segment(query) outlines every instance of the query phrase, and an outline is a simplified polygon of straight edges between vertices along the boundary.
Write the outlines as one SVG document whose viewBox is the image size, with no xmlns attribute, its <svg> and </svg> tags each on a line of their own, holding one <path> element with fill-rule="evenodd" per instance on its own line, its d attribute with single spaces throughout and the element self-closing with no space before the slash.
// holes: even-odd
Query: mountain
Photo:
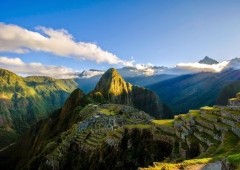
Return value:
<svg viewBox="0 0 240 170">
<path fill-rule="evenodd" d="M 175 116 L 174 119 L 160 120 L 155 120 L 144 112 L 129 106 L 118 104 L 94 104 L 90 101 L 86 102 L 87 96 L 83 94 L 81 90 L 77 89 L 70 96 L 62 108 L 57 110 L 51 114 L 49 118 L 40 121 L 31 127 L 19 141 L 0 151 L 0 169 L 23 169 L 57 169 L 61 170 L 66 169 L 88 169 L 92 170 L 109 169 L 123 169 L 133 170 L 142 167 L 149 167 L 147 169 L 167 169 L 170 167 L 173 169 L 196 169 L 200 167 L 218 167 L 215 169 L 222 169 L 239 168 L 240 152 L 240 130 L 237 123 L 239 119 L 239 108 L 234 105 L 227 106 L 203 107 L 198 110 L 193 110 L 186 114 Z M 239 94 L 234 100 L 236 104 L 240 103 Z"/>
<path fill-rule="evenodd" d="M 195 74 L 203 72 L 217 73 L 224 72 L 230 70 L 236 70 L 240 69 L 240 58 L 235 58 L 231 60 L 219 62 L 211 58 L 206 56 L 206 57 L 198 62 L 190 63 L 179 63 L 174 67 L 154 66 L 150 64 L 145 65 L 141 64 L 136 64 L 135 66 L 118 68 L 117 70 L 122 76 L 126 80 L 132 84 L 135 85 L 146 87 L 159 82 L 169 79 L 174 78 L 188 74 Z M 87 93 L 94 89 L 94 88 L 104 72 L 105 71 L 99 70 L 91 69 L 86 71 L 86 70 L 81 73 L 75 81 L 79 84 L 79 88 L 80 88 L 86 93 Z"/>
<path fill-rule="evenodd" d="M 218 64 L 219 62 L 213 59 L 208 57 L 209 56 L 205 56 L 205 58 L 199 61 L 199 63 L 204 64 L 212 65 L 213 64 Z"/>
<path fill-rule="evenodd" d="M 228 69 L 236 69 L 234 70 L 240 69 L 240 58 L 235 58 L 229 61 L 228 62 L 228 63 L 225 68 L 225 70 Z"/>
<path fill-rule="evenodd" d="M 72 80 L 57 80 L 52 78 L 46 77 L 30 77 L 24 78 L 17 75 L 11 72 L 6 70 L 0 69 L 0 129 L 0 148 L 1 148 L 13 142 L 15 142 L 16 138 L 20 135 L 33 124 L 39 120 L 46 117 L 54 110 L 61 107 L 69 95 L 78 85 Z"/>
<path fill-rule="evenodd" d="M 217 99 L 220 93 L 225 86 L 237 80 L 240 80 L 240 70 L 229 70 L 218 73 L 203 72 L 201 73 L 184 75 L 171 79 L 154 84 L 146 87 L 152 90 L 161 97 L 161 100 L 165 103 L 167 103 L 170 108 L 175 114 L 184 113 L 191 109 L 196 109 L 202 106 L 208 105 L 213 106 L 211 105 L 217 104 Z"/>
<path fill-rule="evenodd" d="M 145 86 L 153 84 L 158 82 L 176 77 L 176 75 L 168 74 L 150 75 L 151 76 L 141 75 L 132 75 L 131 73 L 127 74 L 125 73 L 124 77 L 123 75 L 122 77 L 127 81 L 134 85 L 141 86 L 145 87 Z M 85 71 L 82 73 L 80 77 L 75 79 L 75 80 L 78 84 L 78 87 L 82 89 L 85 93 L 88 93 L 93 90 L 96 85 L 100 79 L 102 75 L 103 74 L 96 75 L 94 75 L 95 73 L 89 73 L 89 72 L 93 72 L 90 70 L 89 71 Z M 85 73 L 87 72 L 88 72 L 87 76 L 83 76 L 84 72 Z M 122 72 L 117 69 L 117 70 L 122 76 Z M 95 76 L 89 76 L 92 75 L 93 75 Z M 100 73 L 100 72 L 101 71 L 97 72 Z"/>
<path fill-rule="evenodd" d="M 219 105 L 227 105 L 228 103 L 228 99 L 231 98 L 235 97 L 235 94 L 239 92 L 240 92 L 240 80 L 236 80 L 238 81 L 233 81 L 232 83 L 228 84 L 222 88 L 222 89 L 219 93 L 217 97 L 217 99 L 216 103 Z"/>
<path fill-rule="evenodd" d="M 97 84 L 95 88 L 90 94 L 91 98 L 92 98 L 96 101 L 102 102 L 107 101 L 111 103 L 121 104 L 128 105 L 132 106 L 136 108 L 144 111 L 148 113 L 152 116 L 159 118 L 166 118 L 171 117 L 171 113 L 167 106 L 161 102 L 157 95 L 155 94 L 151 91 L 147 89 L 141 87 L 135 86 L 125 81 L 115 68 L 111 68 L 103 74 L 101 78 Z"/>
</svg>

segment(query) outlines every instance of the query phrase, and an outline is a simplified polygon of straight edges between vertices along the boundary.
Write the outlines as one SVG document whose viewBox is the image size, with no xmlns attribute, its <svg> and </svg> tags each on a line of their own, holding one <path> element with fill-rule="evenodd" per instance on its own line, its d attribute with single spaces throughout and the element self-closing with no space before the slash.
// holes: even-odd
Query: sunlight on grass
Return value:
<svg viewBox="0 0 240 170">
<path fill-rule="evenodd" d="M 143 129 L 147 129 L 151 128 L 151 125 L 137 124 L 135 125 L 125 125 L 124 127 L 131 129 L 136 128 Z"/>
<path fill-rule="evenodd" d="M 151 122 L 157 125 L 161 125 L 169 127 L 174 125 L 173 124 L 174 119 L 170 119 L 156 120 L 156 119 Z"/>
<path fill-rule="evenodd" d="M 100 112 L 106 115 L 115 115 L 115 112 L 111 110 L 107 109 L 101 109 Z"/>
</svg>

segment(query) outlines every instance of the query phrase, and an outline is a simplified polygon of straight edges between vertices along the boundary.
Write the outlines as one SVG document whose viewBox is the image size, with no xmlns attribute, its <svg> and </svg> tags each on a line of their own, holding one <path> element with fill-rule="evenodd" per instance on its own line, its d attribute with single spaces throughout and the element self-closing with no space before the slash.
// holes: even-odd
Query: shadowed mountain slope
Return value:
<svg viewBox="0 0 240 170">
<path fill-rule="evenodd" d="M 174 114 L 184 113 L 191 109 L 196 109 L 202 106 L 208 105 L 213 106 L 211 105 L 217 104 L 217 99 L 219 94 L 224 87 L 229 84 L 237 80 L 240 80 L 240 70 L 228 70 L 223 72 L 217 73 L 212 73 L 206 72 L 195 74 L 190 74 L 181 76 L 168 80 L 157 83 L 146 87 L 150 89 L 160 96 L 162 101 L 170 107 Z"/>
</svg>

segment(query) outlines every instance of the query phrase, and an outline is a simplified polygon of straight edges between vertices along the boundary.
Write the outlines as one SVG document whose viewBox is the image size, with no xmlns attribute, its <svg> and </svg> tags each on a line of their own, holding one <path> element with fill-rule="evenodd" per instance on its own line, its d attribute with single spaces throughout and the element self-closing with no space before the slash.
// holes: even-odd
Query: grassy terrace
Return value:
<svg viewBox="0 0 240 170">
<path fill-rule="evenodd" d="M 200 111 L 198 110 L 189 110 L 189 113 L 187 113 L 194 117 L 199 116 L 200 116 Z"/>
<path fill-rule="evenodd" d="M 198 124 L 206 128 L 213 129 L 214 129 L 214 127 L 213 122 L 206 119 L 202 117 L 196 117 L 196 119 L 195 119 L 197 123 Z"/>
<path fill-rule="evenodd" d="M 160 120 L 153 120 L 152 123 L 153 124 L 160 128 L 162 127 L 167 128 L 172 128 L 175 122 L 187 122 L 193 118 L 196 120 L 196 124 L 212 132 L 217 135 L 222 135 L 222 141 L 217 141 L 219 140 L 213 138 L 213 136 L 205 131 L 201 132 L 195 129 L 195 135 L 191 135 L 186 138 L 186 142 L 189 144 L 200 143 L 206 150 L 200 154 L 200 156 L 195 159 L 187 160 L 179 163 L 171 162 L 173 163 L 165 162 L 156 162 L 151 166 L 147 168 L 142 168 L 142 170 L 146 169 L 147 170 L 158 170 L 162 169 L 167 170 L 173 170 L 180 169 L 187 166 L 191 166 L 189 168 L 193 165 L 198 165 L 203 166 L 208 163 L 215 162 L 219 160 L 227 160 L 232 165 L 234 169 L 240 169 L 240 140 L 238 136 L 234 134 L 231 130 L 231 126 L 228 125 L 221 121 L 221 117 L 230 121 L 234 121 L 234 119 L 228 118 L 220 115 L 222 109 L 234 114 L 240 115 L 240 111 L 229 108 L 220 109 L 215 107 L 210 107 L 206 106 L 198 110 L 191 110 L 186 114 L 181 114 L 174 117 L 174 119 Z M 204 139 L 208 140 L 212 145 L 207 146 Z M 199 139 L 195 136 L 200 136 L 204 140 L 202 141 Z M 240 127 L 240 122 L 236 122 L 236 126 Z M 207 112 L 201 115 L 201 110 Z M 220 114 L 214 114 L 218 112 Z M 165 135 L 169 135 L 168 133 Z"/>
<path fill-rule="evenodd" d="M 137 124 L 135 125 L 127 125 L 123 126 L 129 129 L 133 129 L 135 128 L 142 129 L 147 129 L 151 128 L 151 125 Z"/>
<path fill-rule="evenodd" d="M 204 106 L 204 107 L 199 108 L 202 110 L 209 110 L 216 111 L 220 111 L 220 109 L 215 107 Z"/>
<path fill-rule="evenodd" d="M 220 117 L 213 114 L 207 113 L 203 114 L 200 116 L 203 117 L 203 118 L 213 122 L 217 122 L 219 118 Z"/>
<path fill-rule="evenodd" d="M 232 154 L 238 152 L 240 152 L 240 147 L 238 146 L 239 142 L 239 138 L 234 134 L 231 132 L 227 132 L 229 133 L 225 133 L 224 136 L 223 141 L 216 151 L 214 153 L 215 156 L 224 156 Z"/>
<path fill-rule="evenodd" d="M 174 119 L 170 119 L 156 120 L 156 119 L 152 121 L 153 124 L 167 127 L 172 127 L 173 125 L 173 123 Z"/>
<path fill-rule="evenodd" d="M 100 112 L 106 115 L 115 115 L 116 114 L 113 110 L 105 109 L 101 109 Z"/>
<path fill-rule="evenodd" d="M 212 158 L 199 158 L 201 159 L 196 159 L 186 160 L 180 163 L 166 163 L 154 162 L 154 165 L 149 167 L 150 168 L 143 168 L 140 170 L 146 170 L 144 169 L 149 170 L 175 170 L 180 168 L 183 167 L 191 165 L 201 164 L 213 162 L 215 160 Z"/>
</svg>

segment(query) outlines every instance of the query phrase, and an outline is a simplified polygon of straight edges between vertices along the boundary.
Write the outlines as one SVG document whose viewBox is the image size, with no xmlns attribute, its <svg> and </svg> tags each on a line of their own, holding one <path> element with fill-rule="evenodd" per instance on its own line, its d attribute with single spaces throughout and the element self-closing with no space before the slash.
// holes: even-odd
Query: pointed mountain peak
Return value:
<svg viewBox="0 0 240 170">
<path fill-rule="evenodd" d="M 125 81 L 115 68 L 110 68 L 104 73 L 99 81 L 96 86 L 94 91 L 97 91 L 107 95 L 107 94 L 111 94 L 118 95 L 122 93 L 123 91 L 127 92 L 131 86 L 129 83 L 125 82 Z"/>
<path fill-rule="evenodd" d="M 117 81 L 121 81 L 125 83 L 126 83 L 125 81 L 119 73 L 115 68 L 111 68 L 107 70 L 102 76 L 99 82 L 101 83 L 102 82 L 103 84 L 110 83 L 110 84 L 115 82 Z"/>
<path fill-rule="evenodd" d="M 121 76 L 115 68 L 111 68 L 109 69 L 104 73 L 102 77 L 119 77 L 123 78 Z"/>
<path fill-rule="evenodd" d="M 219 62 L 207 56 L 205 56 L 205 58 L 199 61 L 199 63 L 204 64 L 212 65 L 213 64 L 218 64 Z"/>
</svg>

